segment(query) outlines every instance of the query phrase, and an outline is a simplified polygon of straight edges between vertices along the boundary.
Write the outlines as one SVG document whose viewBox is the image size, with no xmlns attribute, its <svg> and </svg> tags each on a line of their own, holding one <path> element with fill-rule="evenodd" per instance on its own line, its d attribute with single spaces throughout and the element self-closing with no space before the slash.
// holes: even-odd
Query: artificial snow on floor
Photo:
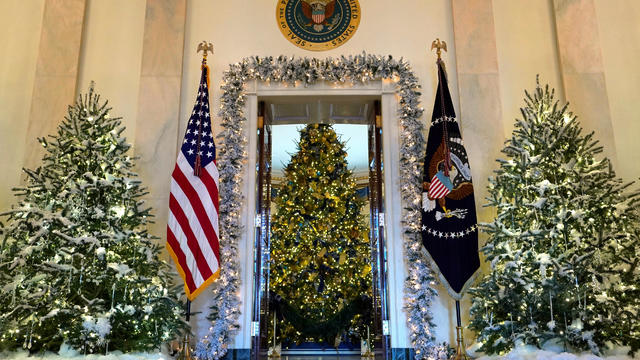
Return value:
<svg viewBox="0 0 640 360">
<path fill-rule="evenodd" d="M 165 354 L 159 353 L 129 353 L 123 354 L 122 352 L 118 351 L 111 352 L 106 355 L 102 354 L 98 354 L 84 355 L 64 345 L 63 345 L 58 354 L 47 352 L 43 354 L 39 354 L 31 355 L 26 351 L 10 352 L 0 353 L 0 359 L 7 360 L 34 360 L 38 359 L 55 360 L 61 360 L 72 359 L 76 360 L 80 359 L 95 360 L 172 360 L 175 358 Z"/>
<path fill-rule="evenodd" d="M 475 354 L 474 358 L 478 360 L 561 360 L 598 360 L 602 359 L 609 360 L 621 360 L 640 359 L 640 354 L 638 354 L 633 358 L 627 355 L 629 348 L 622 348 L 611 351 L 602 357 L 597 356 L 590 353 L 575 354 L 556 351 L 542 350 L 532 346 L 521 346 L 516 348 L 506 355 L 483 356 L 480 354 Z"/>
<path fill-rule="evenodd" d="M 633 358 L 627 355 L 628 348 L 622 348 L 611 351 L 606 355 L 601 357 L 588 353 L 578 354 L 574 354 L 558 351 L 542 350 L 532 346 L 520 346 L 509 353 L 505 355 L 500 355 L 488 356 L 470 351 L 471 355 L 477 360 L 602 360 L 625 360 L 640 359 L 640 354 L 636 354 Z M 168 355 L 161 353 L 130 353 L 124 354 L 118 351 L 112 352 L 106 355 L 93 354 L 85 356 L 78 352 L 65 346 L 64 345 L 58 354 L 48 352 L 40 355 L 31 355 L 26 351 L 0 353 L 0 359 L 7 360 L 33 360 L 37 359 L 54 360 L 65 360 L 69 359 L 76 360 L 80 359 L 95 360 L 173 360 L 174 358 Z M 282 360 L 295 360 L 290 357 L 283 355 Z M 312 357 L 304 357 L 305 360 L 312 360 Z M 335 357 L 342 360 L 348 357 Z M 318 360 L 324 357 L 317 357 Z"/>
<path fill-rule="evenodd" d="M 0 353 L 0 358 L 4 360 L 34 360 L 38 359 L 53 360 L 61 360 L 72 359 L 76 360 L 80 359 L 107 360 L 172 360 L 175 358 L 159 353 L 155 354 L 143 353 L 130 353 L 124 354 L 118 351 L 102 355 L 94 354 L 88 355 L 63 353 L 57 354 L 48 352 L 41 355 L 39 354 L 31 355 L 27 351 L 21 352 Z"/>
</svg>

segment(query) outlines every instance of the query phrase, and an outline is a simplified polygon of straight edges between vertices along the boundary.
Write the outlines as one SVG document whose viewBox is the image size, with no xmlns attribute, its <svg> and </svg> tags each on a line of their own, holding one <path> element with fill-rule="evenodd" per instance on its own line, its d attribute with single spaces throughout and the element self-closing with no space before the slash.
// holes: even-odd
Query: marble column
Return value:
<svg viewBox="0 0 640 360">
<path fill-rule="evenodd" d="M 22 0 L 5 0 L 0 2 L 0 23 L 3 27 L 0 33 L 0 64 L 0 155 L 0 193 L 0 213 L 8 210 L 16 201 L 12 188 L 19 185 L 21 177 L 25 150 L 25 139 L 29 121 L 34 84 L 45 1 L 41 0 L 34 0 L 26 2 Z"/>
<path fill-rule="evenodd" d="M 495 215 L 494 210 L 481 206 L 487 193 L 487 180 L 496 166 L 495 159 L 499 157 L 504 139 L 504 129 L 502 117 L 500 87 L 492 0 L 452 0 L 452 8 L 460 106 L 458 117 L 465 145 L 469 158 L 474 184 L 478 222 L 490 221 Z M 454 303 L 452 299 L 449 306 L 450 312 L 450 341 L 455 342 L 455 318 Z M 469 295 L 462 300 L 462 322 L 464 327 L 468 323 Z M 467 338 L 473 338 L 472 334 L 467 333 Z M 482 233 L 479 242 L 484 242 Z"/>
<path fill-rule="evenodd" d="M 640 129 L 640 112 L 636 109 L 640 103 L 640 69 L 638 65 L 640 57 L 640 1 L 634 0 L 616 0 L 615 6 L 611 6 L 611 1 L 605 0 L 595 0 L 595 8 L 599 25 L 599 32 L 609 104 L 611 111 L 611 121 L 615 137 L 617 161 L 618 165 L 615 169 L 617 174 L 627 181 L 637 181 L 640 176 L 640 144 L 637 140 Z"/>
<path fill-rule="evenodd" d="M 458 117 L 469 158 L 474 181 L 475 195 L 479 222 L 491 219 L 493 215 L 490 209 L 481 207 L 486 191 L 487 180 L 496 166 L 495 159 L 499 157 L 504 139 L 504 130 L 501 107 L 501 98 L 492 0 L 452 0 L 452 6 L 460 107 Z"/>
<path fill-rule="evenodd" d="M 607 91 L 596 12 L 593 0 L 553 0 L 561 68 L 566 97 L 570 104 L 570 110 L 577 114 L 579 120 L 586 131 L 595 131 L 596 137 L 604 148 L 604 154 L 611 159 L 615 167 L 617 161 L 614 134 Z"/>
<path fill-rule="evenodd" d="M 76 80 L 81 46 L 86 0 L 46 0 L 44 8 L 41 36 L 38 53 L 29 121 L 26 134 L 23 167 L 32 168 L 39 165 L 44 151 L 36 138 L 53 134 L 56 128 L 67 112 L 67 106 L 73 104 L 76 91 Z"/>
<path fill-rule="evenodd" d="M 168 213 L 168 201 L 170 185 L 170 177 L 176 158 L 176 142 L 180 112 L 180 99 L 186 8 L 186 0 L 147 0 L 146 8 L 142 60 L 137 118 L 134 145 L 134 152 L 137 157 L 137 170 L 144 184 L 150 190 L 146 201 L 153 207 L 154 223 L 150 228 L 151 233 L 161 238 L 160 242 L 165 243 L 166 224 Z"/>
</svg>

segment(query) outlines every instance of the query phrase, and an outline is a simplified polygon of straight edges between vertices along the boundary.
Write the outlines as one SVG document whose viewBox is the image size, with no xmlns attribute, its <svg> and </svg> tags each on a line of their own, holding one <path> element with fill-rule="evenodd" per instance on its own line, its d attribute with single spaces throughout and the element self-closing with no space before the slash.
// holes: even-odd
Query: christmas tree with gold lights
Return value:
<svg viewBox="0 0 640 360">
<path fill-rule="evenodd" d="M 367 332 L 368 316 L 371 311 L 370 301 L 362 301 L 363 296 L 370 296 L 371 284 L 370 248 L 367 225 L 360 212 L 365 202 L 356 195 L 356 182 L 347 165 L 345 147 L 331 125 L 311 124 L 300 130 L 298 149 L 285 169 L 285 178 L 275 202 L 277 207 L 272 223 L 271 266 L 270 279 L 271 289 L 287 304 L 283 322 L 279 324 L 278 339 L 297 342 L 312 341 L 334 343 L 336 336 L 360 337 Z"/>
</svg>

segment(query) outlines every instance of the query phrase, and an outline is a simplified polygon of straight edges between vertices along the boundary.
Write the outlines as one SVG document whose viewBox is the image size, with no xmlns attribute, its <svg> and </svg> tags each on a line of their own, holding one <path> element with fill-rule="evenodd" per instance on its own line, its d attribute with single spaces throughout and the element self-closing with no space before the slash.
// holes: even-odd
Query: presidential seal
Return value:
<svg viewBox="0 0 640 360">
<path fill-rule="evenodd" d="M 343 44 L 353 36 L 359 24 L 361 14 L 358 0 L 278 0 L 276 11 L 276 17 L 281 33 L 293 44 L 301 48 L 314 51 L 319 51 L 333 49 Z"/>
</svg>

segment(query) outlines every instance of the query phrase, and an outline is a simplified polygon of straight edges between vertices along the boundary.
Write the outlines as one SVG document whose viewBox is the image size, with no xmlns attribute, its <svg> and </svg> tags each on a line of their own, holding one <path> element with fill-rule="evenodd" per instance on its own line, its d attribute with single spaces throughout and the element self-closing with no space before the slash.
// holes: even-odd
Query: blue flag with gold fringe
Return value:
<svg viewBox="0 0 640 360">
<path fill-rule="evenodd" d="M 459 299 L 472 281 L 476 272 L 479 268 L 478 241 L 478 231 L 473 188 L 468 157 L 462 139 L 452 102 L 443 63 L 438 60 L 438 73 L 439 81 L 428 138 L 424 167 L 422 202 L 422 241 L 437 271 L 452 297 Z"/>
</svg>

